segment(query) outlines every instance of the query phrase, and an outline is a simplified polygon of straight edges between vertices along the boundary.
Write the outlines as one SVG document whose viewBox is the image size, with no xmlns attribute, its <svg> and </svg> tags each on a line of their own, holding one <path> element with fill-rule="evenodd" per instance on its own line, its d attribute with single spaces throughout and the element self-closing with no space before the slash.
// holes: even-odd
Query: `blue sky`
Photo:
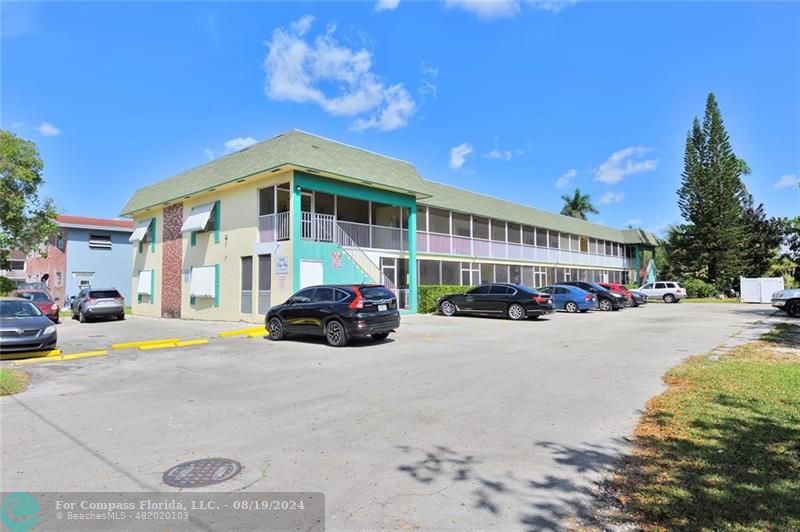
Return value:
<svg viewBox="0 0 800 532">
<path fill-rule="evenodd" d="M 413 162 L 424 177 L 554 211 L 561 210 L 560 196 L 578 187 L 590 194 L 600 213 L 591 219 L 621 228 L 629 223 L 658 231 L 680 219 L 675 192 L 680 183 L 684 137 L 694 115 L 702 115 L 707 92 L 715 91 L 736 152 L 754 171 L 745 181 L 758 202 L 764 202 L 769 214 L 787 216 L 800 212 L 800 3 L 582 2 L 570 4 L 505 0 L 480 5 L 465 0 L 380 2 L 149 3 L 3 2 L 1 126 L 36 142 L 45 161 L 46 191 L 64 213 L 115 217 L 136 188 L 173 175 L 234 149 L 294 127 Z"/>
</svg>

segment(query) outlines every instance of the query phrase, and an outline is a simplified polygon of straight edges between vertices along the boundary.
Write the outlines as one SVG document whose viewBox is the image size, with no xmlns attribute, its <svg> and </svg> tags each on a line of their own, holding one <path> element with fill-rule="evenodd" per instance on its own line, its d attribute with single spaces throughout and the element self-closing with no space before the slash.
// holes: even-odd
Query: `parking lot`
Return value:
<svg viewBox="0 0 800 532">
<path fill-rule="evenodd" d="M 217 332 L 236 328 L 236 324 L 138 318 L 85 324 L 67 320 L 59 326 L 60 348 L 66 352 L 108 347 L 111 343 L 167 337 L 212 338 L 208 345 L 155 351 L 116 350 L 103 357 L 29 366 L 32 386 L 20 395 L 2 398 L 2 491 L 172 491 L 160 480 L 164 471 L 181 462 L 204 457 L 228 457 L 242 463 L 242 474 L 211 489 L 222 491 L 317 491 L 325 493 L 328 529 L 521 529 L 559 528 L 587 511 L 591 487 L 622 449 L 646 401 L 661 390 L 663 372 L 687 356 L 745 340 L 772 323 L 786 319 L 767 306 L 686 303 L 574 315 L 560 314 L 522 322 L 472 317 L 404 316 L 399 332 L 383 343 L 356 341 L 346 348 L 331 348 L 321 339 L 273 342 L 259 338 L 216 338 Z"/>
</svg>

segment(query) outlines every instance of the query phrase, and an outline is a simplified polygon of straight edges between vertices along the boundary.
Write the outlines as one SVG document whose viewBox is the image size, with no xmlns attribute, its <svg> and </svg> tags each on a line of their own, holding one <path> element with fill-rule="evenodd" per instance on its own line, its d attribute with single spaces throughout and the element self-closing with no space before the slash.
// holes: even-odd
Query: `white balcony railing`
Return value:
<svg viewBox="0 0 800 532">
<path fill-rule="evenodd" d="M 553 264 L 564 264 L 604 268 L 633 268 L 635 261 L 622 256 L 602 255 L 475 238 L 435 233 L 417 232 L 417 252 L 487 259 L 517 260 Z M 338 243 L 346 247 L 407 251 L 408 230 L 404 229 L 337 220 L 333 215 L 305 212 L 301 213 L 301 234 L 303 239 Z M 259 216 L 259 233 L 261 242 L 289 239 L 289 212 Z"/>
<path fill-rule="evenodd" d="M 259 216 L 259 242 L 271 242 L 289 239 L 289 211 Z"/>
</svg>

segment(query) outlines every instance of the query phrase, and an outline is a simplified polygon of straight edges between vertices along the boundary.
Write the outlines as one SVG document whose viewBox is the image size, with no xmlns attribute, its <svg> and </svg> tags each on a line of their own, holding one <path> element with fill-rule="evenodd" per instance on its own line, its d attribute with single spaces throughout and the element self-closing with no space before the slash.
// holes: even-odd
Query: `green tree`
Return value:
<svg viewBox="0 0 800 532">
<path fill-rule="evenodd" d="M 600 212 L 592 205 L 590 195 L 581 194 L 580 189 L 577 188 L 572 196 L 566 195 L 562 195 L 561 199 L 565 202 L 560 214 L 584 220 L 587 220 L 587 213 L 597 214 Z"/>
<path fill-rule="evenodd" d="M 715 96 L 712 92 L 707 99 L 703 124 L 696 117 L 686 139 L 682 183 L 678 193 L 678 203 L 683 217 L 686 222 L 681 235 L 691 252 L 684 255 L 682 269 L 704 273 L 701 278 L 722 288 L 734 287 L 742 270 L 742 256 L 744 230 L 743 215 L 747 192 L 741 178 L 743 171 L 749 171 L 747 165 L 734 154 Z"/>
<path fill-rule="evenodd" d="M 10 250 L 15 249 L 27 251 L 37 248 L 57 232 L 55 220 L 56 212 L 51 200 L 40 200 L 38 193 L 44 181 L 42 175 L 43 163 L 34 143 L 23 139 L 8 131 L 0 130 L 0 262 L 6 261 Z"/>
<path fill-rule="evenodd" d="M 746 277 L 759 277 L 765 275 L 779 255 L 780 246 L 784 239 L 787 227 L 786 220 L 767 216 L 764 210 L 763 204 L 754 205 L 752 195 L 747 194 L 744 205 L 742 222 L 745 229 L 742 244 L 742 255 L 743 265 L 741 274 Z"/>
</svg>

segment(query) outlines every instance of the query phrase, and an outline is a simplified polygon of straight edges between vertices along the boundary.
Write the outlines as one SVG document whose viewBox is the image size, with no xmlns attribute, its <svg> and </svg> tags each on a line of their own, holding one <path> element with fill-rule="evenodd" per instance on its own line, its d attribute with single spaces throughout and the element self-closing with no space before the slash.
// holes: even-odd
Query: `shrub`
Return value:
<svg viewBox="0 0 800 532">
<path fill-rule="evenodd" d="M 692 278 L 684 280 L 681 284 L 686 290 L 689 298 L 704 298 L 716 296 L 716 291 L 713 285 L 700 279 Z"/>
<path fill-rule="evenodd" d="M 9 294 L 16 289 L 16 283 L 12 280 L 5 277 L 0 276 L 0 296 L 4 296 Z"/>
<path fill-rule="evenodd" d="M 471 286 L 449 285 L 420 285 L 418 288 L 418 313 L 429 313 L 436 312 L 437 308 L 437 299 L 443 295 L 452 294 L 458 294 L 465 293 Z"/>
</svg>

